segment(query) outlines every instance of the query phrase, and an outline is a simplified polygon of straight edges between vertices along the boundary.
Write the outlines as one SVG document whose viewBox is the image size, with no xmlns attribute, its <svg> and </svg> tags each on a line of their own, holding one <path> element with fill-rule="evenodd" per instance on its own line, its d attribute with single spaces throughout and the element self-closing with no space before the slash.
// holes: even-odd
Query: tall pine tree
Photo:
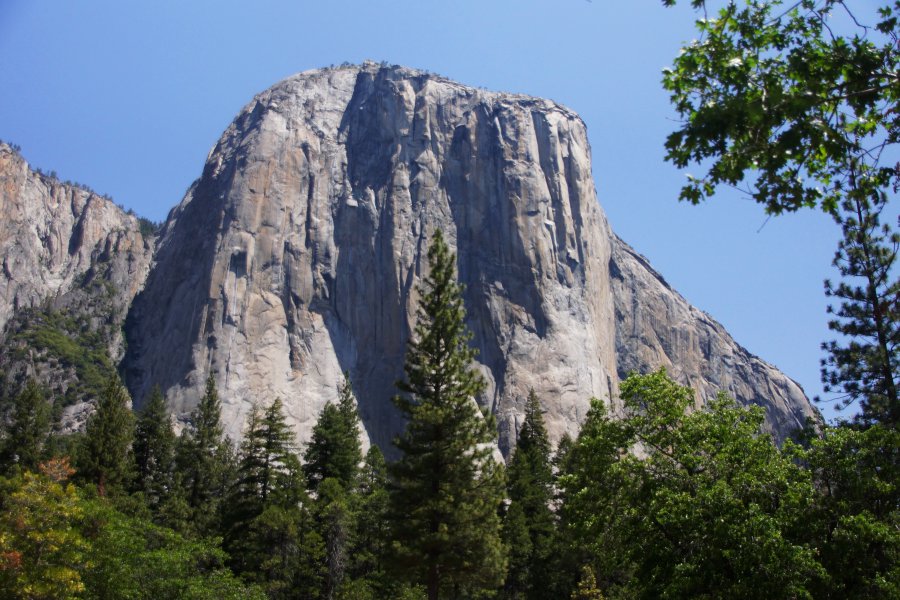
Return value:
<svg viewBox="0 0 900 600">
<path fill-rule="evenodd" d="M 219 530 L 221 523 L 221 503 L 230 487 L 233 469 L 233 452 L 223 433 L 221 422 L 221 405 L 213 377 L 211 373 L 207 380 L 205 393 L 191 416 L 191 427 L 185 429 L 177 446 L 176 460 L 180 482 L 190 514 L 191 523 L 197 531 L 213 532 Z"/>
<path fill-rule="evenodd" d="M 537 599 L 550 597 L 548 586 L 552 580 L 550 567 L 555 521 L 550 506 L 552 498 L 552 470 L 550 457 L 551 447 L 543 419 L 540 403 L 533 389 L 529 393 L 525 409 L 525 417 L 507 473 L 509 504 L 504 522 L 504 540 L 510 549 L 509 568 L 504 588 L 504 597 Z"/>
<path fill-rule="evenodd" d="M 35 471 L 43 455 L 45 446 L 50 429 L 50 406 L 41 393 L 40 389 L 34 379 L 30 379 L 14 401 L 10 425 L 0 447 L 0 468 L 7 470 L 16 467 L 27 470 Z"/>
<path fill-rule="evenodd" d="M 163 396 L 159 386 L 154 386 L 147 404 L 138 417 L 135 431 L 134 452 L 137 474 L 136 488 L 145 495 L 149 508 L 156 513 L 172 491 L 173 486 L 175 438 Z"/>
<path fill-rule="evenodd" d="M 386 569 L 388 550 L 390 544 L 389 499 L 387 488 L 387 469 L 384 457 L 378 447 L 373 445 L 368 449 L 360 475 L 358 490 L 354 496 L 356 519 L 349 555 L 351 560 L 348 568 L 349 576 L 356 582 L 358 587 L 370 591 L 373 597 L 389 597 Z"/>
<path fill-rule="evenodd" d="M 248 580 L 263 583 L 271 598 L 306 597 L 299 589 L 308 585 L 309 574 L 298 580 L 298 573 L 304 570 L 304 559 L 310 551 L 303 546 L 305 506 L 308 502 L 304 493 L 299 461 L 294 451 L 294 435 L 283 416 L 281 400 L 276 399 L 268 408 L 253 407 L 240 451 L 236 483 L 228 499 L 227 526 L 224 546 L 231 556 L 233 568 Z M 316 543 L 316 558 L 321 559 L 321 550 Z"/>
<path fill-rule="evenodd" d="M 429 273 L 424 282 L 414 335 L 410 340 L 405 363 L 406 380 L 397 384 L 402 393 L 394 401 L 408 421 L 404 434 L 394 441 L 403 456 L 389 467 L 396 565 L 411 581 L 425 584 L 429 600 L 476 596 L 501 585 L 505 568 L 498 511 L 504 496 L 502 467 L 492 458 L 496 434 L 493 419 L 482 414 L 475 401 L 486 385 L 472 364 L 477 353 L 467 345 L 472 335 L 466 329 L 461 286 L 456 282 L 455 260 L 438 230 L 428 251 Z"/>
<path fill-rule="evenodd" d="M 357 477 L 362 459 L 361 445 L 359 438 L 359 426 L 360 422 L 348 374 L 345 373 L 343 382 L 340 388 L 338 405 L 327 403 L 313 428 L 311 441 L 305 452 L 303 469 L 308 481 L 309 490 L 316 490 L 321 482 L 327 478 L 335 478 L 347 491 L 351 488 Z"/>
<path fill-rule="evenodd" d="M 893 271 L 900 238 L 888 225 L 879 223 L 879 215 L 887 201 L 880 191 L 874 192 L 872 199 L 865 197 L 854 187 L 842 204 L 842 210 L 834 214 L 844 233 L 833 262 L 843 279 L 836 287 L 826 280 L 825 287 L 827 296 L 841 299 L 838 308 L 828 307 L 837 317 L 829 322 L 830 329 L 844 336 L 841 340 L 826 342 L 822 348 L 829 354 L 822 362 L 822 375 L 826 391 L 840 392 L 839 403 L 843 407 L 857 402 L 861 411 L 858 420 L 865 424 L 882 423 L 895 428 L 900 421 L 900 408 L 896 378 L 900 368 L 900 280 Z"/>
<path fill-rule="evenodd" d="M 134 418 L 130 408 L 130 397 L 115 374 L 109 379 L 93 414 L 88 421 L 83 440 L 78 453 L 78 467 L 79 475 L 97 485 L 101 497 L 111 491 L 119 491 L 130 482 L 134 474 L 134 457 L 132 451 L 132 445 L 134 434 Z"/>
</svg>

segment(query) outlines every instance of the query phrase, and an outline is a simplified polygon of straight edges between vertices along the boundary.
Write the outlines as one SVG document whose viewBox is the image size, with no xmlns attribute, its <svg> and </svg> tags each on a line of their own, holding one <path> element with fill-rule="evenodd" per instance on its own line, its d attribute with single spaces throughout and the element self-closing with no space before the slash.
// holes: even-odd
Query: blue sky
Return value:
<svg viewBox="0 0 900 600">
<path fill-rule="evenodd" d="M 827 217 L 813 211 L 768 219 L 759 207 L 737 194 L 725 192 L 702 206 L 688 206 L 675 200 L 686 175 L 663 161 L 663 140 L 677 124 L 660 83 L 661 71 L 694 35 L 693 14 L 686 2 L 674 9 L 664 9 L 658 0 L 443 0 L 226 1 L 210 0 L 137 2 L 0 0 L 0 139 L 17 143 L 32 165 L 88 185 L 147 218 L 162 220 L 201 171 L 206 154 L 241 107 L 259 92 L 292 73 L 324 66 L 370 59 L 426 69 L 470 85 L 551 98 L 579 112 L 588 127 L 599 199 L 616 232 L 645 256 L 682 295 L 725 325 L 737 341 L 799 382 L 810 397 L 822 394 L 819 378 L 820 343 L 828 338 L 822 280 L 833 275 L 830 266 L 839 232 Z"/>
</svg>

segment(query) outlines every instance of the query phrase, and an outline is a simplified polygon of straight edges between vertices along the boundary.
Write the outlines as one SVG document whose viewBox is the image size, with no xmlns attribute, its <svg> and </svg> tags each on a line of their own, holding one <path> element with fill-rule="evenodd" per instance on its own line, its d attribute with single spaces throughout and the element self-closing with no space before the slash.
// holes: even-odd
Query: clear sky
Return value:
<svg viewBox="0 0 900 600">
<path fill-rule="evenodd" d="M 701 207 L 676 202 L 685 174 L 663 161 L 663 140 L 677 124 L 660 83 L 662 68 L 670 64 L 682 44 L 694 38 L 693 15 L 685 0 L 676 9 L 664 9 L 658 0 L 294 0 L 290 1 L 158 0 L 153 2 L 0 0 L 0 139 L 19 144 L 30 164 L 85 184 L 152 220 L 163 220 L 201 170 L 207 153 L 241 107 L 259 92 L 293 73 L 323 66 L 371 59 L 429 70 L 470 85 L 551 98 L 577 111 L 587 123 L 599 199 L 616 232 L 645 256 L 683 296 L 724 324 L 737 341 L 799 382 L 810 397 L 822 394 L 819 378 L 820 343 L 829 337 L 822 283 L 827 278 L 839 231 L 826 217 L 813 211 L 767 219 L 760 207 L 734 193 L 723 193 Z"/>
</svg>

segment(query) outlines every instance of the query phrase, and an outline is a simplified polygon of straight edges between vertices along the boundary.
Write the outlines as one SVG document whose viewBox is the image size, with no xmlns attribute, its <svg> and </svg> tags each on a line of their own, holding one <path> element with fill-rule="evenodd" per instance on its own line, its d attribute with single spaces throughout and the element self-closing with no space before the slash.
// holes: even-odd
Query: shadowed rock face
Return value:
<svg viewBox="0 0 900 600">
<path fill-rule="evenodd" d="M 213 373 L 220 388 L 228 434 L 237 438 L 252 403 L 281 398 L 301 440 L 306 440 L 323 404 L 336 398 L 342 370 L 350 373 L 369 439 L 386 449 L 402 425 L 391 402 L 412 328 L 429 237 L 440 227 L 456 252 L 470 326 L 489 389 L 479 401 L 497 414 L 503 452 L 513 443 L 529 387 L 542 398 L 552 439 L 576 433 L 593 395 L 615 404 L 619 376 L 632 367 L 644 371 L 664 364 L 706 396 L 723 386 L 743 401 L 770 405 L 770 426 L 781 436 L 814 412 L 797 384 L 737 346 L 718 324 L 686 303 L 611 232 L 597 202 L 590 169 L 590 151 L 583 122 L 572 112 L 547 100 L 475 90 L 420 71 L 367 65 L 314 71 L 291 77 L 256 97 L 240 113 L 211 152 L 202 176 L 170 215 L 160 239 L 153 269 L 129 316 L 126 370 L 137 403 L 159 382 L 174 412 L 184 416 L 198 403 L 207 373 Z"/>
</svg>

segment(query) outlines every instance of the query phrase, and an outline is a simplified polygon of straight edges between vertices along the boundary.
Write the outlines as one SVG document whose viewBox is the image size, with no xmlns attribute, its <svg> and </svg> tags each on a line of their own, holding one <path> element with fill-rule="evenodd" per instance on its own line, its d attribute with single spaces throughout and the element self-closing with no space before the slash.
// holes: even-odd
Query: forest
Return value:
<svg viewBox="0 0 900 600">
<path fill-rule="evenodd" d="M 850 9 L 839 0 L 729 4 L 711 17 L 700 0 L 699 36 L 663 75 L 681 122 L 667 141 L 668 160 L 678 167 L 699 163 L 708 173 L 685 184 L 680 198 L 695 204 L 712 197 L 719 186 L 738 187 L 774 216 L 796 210 L 821 210 L 833 218 L 842 235 L 833 263 L 841 280 L 825 284 L 834 339 L 823 344 L 822 379 L 852 416 L 833 424 L 813 422 L 779 443 L 764 431 L 765 408 L 739 405 L 723 392 L 698 409 L 694 393 L 662 371 L 631 374 L 618 385 L 624 415 L 611 415 L 605 403 L 595 399 L 577 437 L 550 444 L 540 408 L 554 400 L 529 395 L 515 448 L 505 462 L 497 456 L 494 418 L 475 402 L 486 386 L 476 369 L 454 257 L 440 231 L 433 232 L 417 318 L 394 403 L 407 425 L 394 442 L 397 458 L 389 462 L 375 445 L 364 452 L 353 389 L 367 384 L 344 377 L 339 399 L 322 410 L 308 444 L 298 448 L 278 398 L 258 398 L 240 441 L 225 438 L 213 376 L 184 429 L 177 436 L 158 387 L 136 414 L 121 380 L 110 374 L 83 433 L 60 435 L 52 430 L 52 399 L 34 379 L 4 401 L 0 455 L 0 594 L 5 598 L 236 598 L 362 599 L 900 598 L 900 411 L 896 383 L 900 354 L 900 286 L 895 262 L 900 238 L 885 217 L 900 184 L 900 166 L 889 153 L 900 138 L 898 20 L 900 1 L 881 7 L 877 23 L 849 36 L 832 31 L 827 15 Z"/>
</svg>

